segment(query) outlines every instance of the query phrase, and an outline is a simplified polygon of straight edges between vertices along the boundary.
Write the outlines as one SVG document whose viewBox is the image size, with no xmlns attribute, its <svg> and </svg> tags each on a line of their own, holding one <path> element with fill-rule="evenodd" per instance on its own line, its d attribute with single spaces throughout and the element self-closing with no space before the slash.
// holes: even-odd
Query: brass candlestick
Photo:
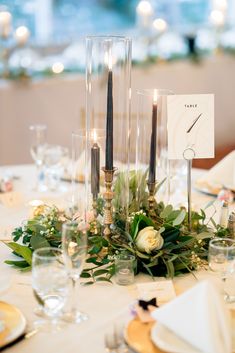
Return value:
<svg viewBox="0 0 235 353">
<path fill-rule="evenodd" d="M 96 235 L 97 233 L 98 235 L 97 216 L 97 197 L 95 197 L 93 196 L 92 208 L 93 210 L 94 217 L 93 226 L 91 232 Z"/>
<path fill-rule="evenodd" d="M 106 189 L 104 193 L 105 206 L 104 207 L 104 225 L 105 223 L 104 235 L 106 238 L 110 238 L 111 232 L 110 227 L 113 222 L 112 211 L 112 200 L 114 196 L 114 192 L 112 191 L 112 187 L 114 172 L 118 169 L 114 167 L 112 170 L 106 170 L 104 166 L 102 169 L 104 171 L 105 175 L 105 187 Z"/>
<path fill-rule="evenodd" d="M 149 195 L 148 199 L 149 205 L 149 210 L 151 214 L 154 210 L 154 206 L 155 198 L 154 196 L 155 192 L 156 182 L 148 182 L 147 185 L 148 185 Z"/>
</svg>

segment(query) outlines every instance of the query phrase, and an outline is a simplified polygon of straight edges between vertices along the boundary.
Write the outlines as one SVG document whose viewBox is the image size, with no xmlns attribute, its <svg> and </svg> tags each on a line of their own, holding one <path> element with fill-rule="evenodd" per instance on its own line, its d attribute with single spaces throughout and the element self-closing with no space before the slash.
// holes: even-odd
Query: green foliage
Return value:
<svg viewBox="0 0 235 353">
<path fill-rule="evenodd" d="M 129 175 L 122 173 L 118 174 L 114 187 L 115 194 L 114 207 L 114 224 L 110 239 L 104 239 L 102 222 L 97 221 L 98 225 L 98 234 L 93 233 L 92 222 L 88 235 L 88 256 L 86 260 L 86 265 L 81 275 L 86 285 L 101 281 L 110 282 L 112 277 L 115 273 L 114 259 L 117 254 L 125 252 L 135 255 L 136 261 L 136 273 L 145 272 L 152 276 L 161 276 L 172 277 L 186 272 L 190 272 L 206 264 L 209 240 L 215 236 L 224 237 L 228 236 L 228 230 L 216 224 L 212 217 L 207 222 L 205 210 L 209 207 L 214 207 L 212 202 L 198 212 L 193 211 L 191 217 L 192 228 L 189 232 L 188 221 L 188 215 L 185 208 L 175 209 L 170 205 L 165 206 L 162 202 L 156 203 L 150 213 L 148 205 L 147 172 L 136 172 L 131 171 Z M 5 243 L 19 259 L 5 261 L 10 265 L 25 271 L 31 268 L 32 254 L 35 249 L 42 247 L 53 246 L 57 247 L 61 246 L 61 233 L 62 225 L 68 218 L 55 207 L 46 207 L 32 219 L 26 222 L 23 227 L 16 228 L 13 232 L 13 242 Z M 148 253 L 140 250 L 137 245 L 136 239 L 139 232 L 149 226 L 153 227 L 158 237 L 162 237 L 163 244 L 160 249 L 156 247 Z M 101 196 L 97 201 L 99 220 L 104 215 L 104 201 Z M 129 181 L 129 205 L 126 204 L 126 188 Z M 157 186 L 156 191 L 162 186 L 164 180 Z"/>
</svg>

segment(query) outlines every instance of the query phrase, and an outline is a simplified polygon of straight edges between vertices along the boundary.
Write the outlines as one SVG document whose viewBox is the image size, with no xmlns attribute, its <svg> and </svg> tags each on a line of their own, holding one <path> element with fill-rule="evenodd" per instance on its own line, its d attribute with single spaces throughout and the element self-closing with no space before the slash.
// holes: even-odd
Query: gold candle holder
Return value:
<svg viewBox="0 0 235 353">
<path fill-rule="evenodd" d="M 147 185 L 148 185 L 149 195 L 148 199 L 149 205 L 149 212 L 152 213 L 153 213 L 154 209 L 155 198 L 154 196 L 155 192 L 156 182 L 148 182 Z"/>
<path fill-rule="evenodd" d="M 104 198 L 105 202 L 104 211 L 104 226 L 105 224 L 104 235 L 107 239 L 108 238 L 110 237 L 111 233 L 110 227 L 113 222 L 112 209 L 112 200 L 114 196 L 114 192 L 112 190 L 113 178 L 114 174 L 117 169 L 115 167 L 111 170 L 106 170 L 104 166 L 102 169 L 104 171 L 105 175 L 105 187 Z"/>
<path fill-rule="evenodd" d="M 99 234 L 98 233 L 98 228 L 97 224 L 98 226 L 97 217 L 97 197 L 93 197 L 92 207 L 93 211 L 94 218 L 93 225 L 91 232 L 95 235 Z"/>
</svg>

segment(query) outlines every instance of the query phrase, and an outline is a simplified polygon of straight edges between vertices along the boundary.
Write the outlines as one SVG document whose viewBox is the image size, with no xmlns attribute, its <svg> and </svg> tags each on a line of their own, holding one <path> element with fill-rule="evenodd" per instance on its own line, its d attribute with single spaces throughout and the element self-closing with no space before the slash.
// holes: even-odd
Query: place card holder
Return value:
<svg viewBox="0 0 235 353">
<path fill-rule="evenodd" d="M 192 205 L 192 191 L 191 193 L 192 187 L 192 179 L 191 175 L 192 169 L 192 163 L 193 159 L 195 156 L 195 152 L 193 148 L 189 147 L 185 149 L 183 153 L 183 157 L 185 160 L 187 164 L 187 196 L 188 214 L 188 225 L 189 231 L 191 231 L 192 225 L 191 221 Z"/>
</svg>

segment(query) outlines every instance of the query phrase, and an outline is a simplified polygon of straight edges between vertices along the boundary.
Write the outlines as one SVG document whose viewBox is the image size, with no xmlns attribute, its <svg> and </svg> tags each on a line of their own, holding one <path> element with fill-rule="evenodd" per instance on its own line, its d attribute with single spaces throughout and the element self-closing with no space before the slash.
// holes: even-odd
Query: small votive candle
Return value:
<svg viewBox="0 0 235 353">
<path fill-rule="evenodd" d="M 129 254 L 124 253 L 117 256 L 116 255 L 115 262 L 115 273 L 116 283 L 120 285 L 129 285 L 133 283 L 134 281 L 134 268 L 135 258 L 133 255 L 129 255 Z"/>
</svg>

